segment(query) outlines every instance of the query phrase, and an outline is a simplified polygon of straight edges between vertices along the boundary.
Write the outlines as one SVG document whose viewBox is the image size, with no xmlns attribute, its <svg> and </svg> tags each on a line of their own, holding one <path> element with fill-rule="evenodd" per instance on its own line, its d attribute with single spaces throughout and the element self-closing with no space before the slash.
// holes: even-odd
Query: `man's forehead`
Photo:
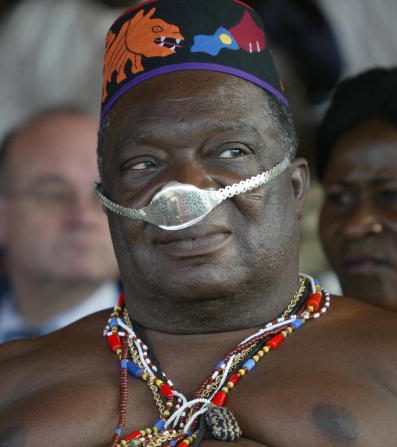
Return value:
<svg viewBox="0 0 397 447">
<path fill-rule="evenodd" d="M 168 75 L 170 81 L 176 78 L 184 78 L 188 87 L 184 89 L 179 89 L 179 83 L 166 82 L 169 87 L 164 91 L 162 80 L 158 78 L 148 81 L 147 85 L 142 85 L 124 95 L 114 107 L 109 116 L 110 120 L 109 132 L 117 141 L 119 145 L 127 144 L 133 142 L 145 142 L 163 138 L 167 134 L 182 131 L 196 131 L 204 130 L 206 135 L 229 132 L 258 133 L 258 127 L 265 128 L 271 124 L 266 118 L 270 110 L 265 94 L 262 90 L 246 81 L 216 73 L 208 74 L 191 73 L 175 73 Z"/>
<path fill-rule="evenodd" d="M 249 111 L 253 109 L 262 111 L 267 109 L 268 99 L 266 93 L 258 87 L 244 80 L 219 73 L 209 73 L 199 71 L 195 72 L 183 72 L 173 73 L 152 79 L 127 92 L 117 103 L 109 115 L 112 122 L 119 122 L 123 116 L 130 118 L 136 123 L 172 116 L 176 119 L 181 119 L 185 116 L 191 114 L 197 115 L 201 113 L 216 112 L 220 117 L 224 114 L 235 117 L 247 115 Z"/>
<path fill-rule="evenodd" d="M 83 115 L 77 115 L 57 114 L 40 119 L 35 120 L 19 130 L 10 141 L 7 153 L 8 169 L 13 170 L 13 175 L 22 178 L 27 176 L 31 177 L 37 173 L 61 173 L 68 172 L 73 174 L 85 169 L 88 175 L 96 168 L 97 125 L 94 119 Z"/>
</svg>

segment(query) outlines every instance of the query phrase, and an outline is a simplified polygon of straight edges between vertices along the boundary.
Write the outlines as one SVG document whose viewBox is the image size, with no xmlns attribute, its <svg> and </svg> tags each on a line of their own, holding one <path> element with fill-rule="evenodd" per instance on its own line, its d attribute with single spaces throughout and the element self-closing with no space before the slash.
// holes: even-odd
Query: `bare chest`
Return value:
<svg viewBox="0 0 397 447">
<path fill-rule="evenodd" d="M 293 361 L 281 360 L 259 366 L 228 394 L 227 406 L 235 416 L 244 434 L 237 445 L 254 445 L 284 447 L 350 445 L 366 446 L 383 445 L 379 440 L 397 430 L 390 425 L 397 415 L 391 401 L 372 379 L 364 375 L 359 378 L 351 368 L 324 368 L 324 363 L 304 362 L 295 365 Z M 8 406 L 6 419 L 0 420 L 0 445 L 31 447 L 50 445 L 74 447 L 101 447 L 110 446 L 110 441 L 118 420 L 119 410 L 119 372 L 116 365 L 105 369 L 98 365 L 96 370 L 89 369 L 63 378 L 61 369 L 54 373 L 60 375 L 60 380 L 34 382 L 25 385 L 23 396 Z M 125 431 L 129 432 L 151 427 L 159 417 L 154 397 L 144 383 L 130 377 L 128 385 L 129 390 Z M 202 445 L 209 447 L 214 441 L 204 440 Z M 187 369 L 186 374 L 195 374 Z"/>
</svg>

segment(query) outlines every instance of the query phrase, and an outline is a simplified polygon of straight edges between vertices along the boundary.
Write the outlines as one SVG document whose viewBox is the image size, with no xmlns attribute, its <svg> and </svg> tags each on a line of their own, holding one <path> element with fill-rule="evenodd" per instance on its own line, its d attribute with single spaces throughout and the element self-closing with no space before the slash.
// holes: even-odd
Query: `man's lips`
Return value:
<svg viewBox="0 0 397 447">
<path fill-rule="evenodd" d="M 220 226 L 198 226 L 176 231 L 163 231 L 154 238 L 155 244 L 172 256 L 179 257 L 189 257 L 209 254 L 219 249 L 229 240 L 231 233 L 226 227 Z"/>
<path fill-rule="evenodd" d="M 371 255 L 360 255 L 358 256 L 353 256 L 346 258 L 345 263 L 345 267 L 348 273 L 353 274 L 366 274 L 375 272 L 381 269 L 388 268 L 390 267 L 390 262 L 383 258 Z"/>
</svg>

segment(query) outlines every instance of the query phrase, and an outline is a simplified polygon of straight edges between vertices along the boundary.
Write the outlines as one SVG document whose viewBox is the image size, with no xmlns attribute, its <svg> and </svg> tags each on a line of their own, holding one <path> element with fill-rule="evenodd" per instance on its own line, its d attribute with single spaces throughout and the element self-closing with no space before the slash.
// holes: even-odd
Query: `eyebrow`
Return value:
<svg viewBox="0 0 397 447">
<path fill-rule="evenodd" d="M 32 184 L 29 186 L 38 186 L 50 184 L 58 184 L 70 186 L 70 182 L 64 178 L 60 176 L 54 174 L 50 174 L 48 175 L 44 175 L 33 180 Z"/>
<path fill-rule="evenodd" d="M 396 176 L 378 177 L 372 180 L 371 179 L 371 183 L 377 185 L 375 184 L 390 183 L 397 183 L 397 174 Z"/>
<path fill-rule="evenodd" d="M 368 183 L 375 186 L 380 185 L 386 183 L 397 183 L 397 176 L 381 176 L 369 180 L 367 180 L 363 183 Z M 354 186 L 357 182 L 348 180 L 341 179 L 341 180 L 336 181 L 329 184 L 330 186 L 335 185 L 346 187 L 350 187 Z"/>
<path fill-rule="evenodd" d="M 259 137 L 259 131 L 254 127 L 240 121 L 231 121 L 223 123 L 218 123 L 214 124 L 212 120 L 209 119 L 202 122 L 202 126 L 207 129 L 212 133 L 220 132 L 233 131 L 240 131 L 244 130 L 249 132 L 253 132 Z M 155 132 L 150 128 L 141 128 L 143 129 L 134 130 L 128 133 L 119 140 L 119 148 L 122 149 L 127 146 L 131 144 L 142 143 L 146 143 L 152 141 L 160 136 L 160 132 Z"/>
</svg>

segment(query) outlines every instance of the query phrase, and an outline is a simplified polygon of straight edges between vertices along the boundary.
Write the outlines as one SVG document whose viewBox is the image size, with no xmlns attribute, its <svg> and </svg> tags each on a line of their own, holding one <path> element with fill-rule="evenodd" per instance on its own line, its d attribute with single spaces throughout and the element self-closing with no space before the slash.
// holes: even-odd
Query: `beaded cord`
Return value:
<svg viewBox="0 0 397 447">
<path fill-rule="evenodd" d="M 181 400 L 176 407 L 176 412 L 171 419 L 165 423 L 165 427 L 167 428 L 171 422 L 175 421 L 174 426 L 178 424 L 179 418 L 186 419 L 187 415 L 184 411 L 195 403 L 192 399 L 188 404 L 186 398 L 174 389 L 175 394 L 181 396 Z M 203 392 L 196 396 L 196 400 L 199 399 L 197 404 L 191 408 L 188 419 L 195 418 L 199 416 L 206 411 L 206 406 L 203 411 L 196 411 L 200 404 L 208 404 L 210 401 L 208 392 L 213 388 L 214 382 L 208 384 L 208 387 Z M 156 404 L 160 410 L 161 419 L 167 419 L 170 415 L 173 405 L 172 401 L 166 403 L 169 405 L 166 411 L 162 413 L 159 403 L 161 399 L 149 379 L 147 384 L 153 394 Z M 287 310 L 282 314 L 284 315 L 293 310 L 302 296 L 305 289 L 305 280 L 301 277 L 300 286 L 289 304 Z M 148 350 L 146 345 L 142 341 L 137 338 L 135 333 L 133 333 L 133 338 L 138 345 L 141 354 L 141 358 L 148 358 L 144 355 Z M 235 353 L 245 350 L 247 355 L 255 348 L 254 344 L 259 340 L 255 339 L 252 344 L 243 347 L 228 355 L 233 358 Z M 124 327 L 128 330 L 133 331 L 128 312 L 124 311 L 124 317 L 127 324 L 130 328 Z M 284 317 L 280 317 L 277 324 L 285 325 Z M 163 372 L 163 376 L 170 386 L 174 386 L 172 383 Z M 131 355 L 133 358 L 137 358 L 137 352 L 131 349 Z M 238 357 L 240 363 L 245 359 L 246 355 Z M 199 400 L 204 394 L 208 401 Z M 220 388 L 219 386 L 212 395 L 212 398 Z M 143 374 L 142 378 L 146 381 L 147 376 Z M 218 374 L 214 374 L 213 376 L 214 380 Z M 266 331 L 267 334 L 274 332 Z M 133 343 L 129 342 L 131 348 Z M 185 433 L 187 432 L 187 428 L 184 429 Z M 152 361 L 150 365 L 154 367 Z M 234 369 L 236 365 L 232 363 Z M 190 427 L 191 423 L 187 426 Z M 183 407 L 181 409 L 177 407 Z"/>
<path fill-rule="evenodd" d="M 116 447 L 120 439 L 121 434 L 126 421 L 126 416 L 128 396 L 128 376 L 127 367 L 128 347 L 127 342 L 125 337 L 123 337 L 122 341 L 122 345 L 121 354 L 119 349 L 117 350 L 117 354 L 120 354 L 121 372 L 120 370 L 120 388 L 119 419 L 118 424 L 115 430 L 112 441 L 112 447 Z"/>
<path fill-rule="evenodd" d="M 240 380 L 253 370 L 262 358 L 278 347 L 281 342 L 295 331 L 303 326 L 307 320 L 318 318 L 326 312 L 330 304 L 329 292 L 322 290 L 317 280 L 306 276 L 312 292 L 304 304 L 297 304 L 306 287 L 302 287 L 302 281 L 288 308 L 292 313 L 284 312 L 280 317 L 241 342 L 220 361 L 213 372 L 200 386 L 190 401 L 181 393 L 176 390 L 172 382 L 154 363 L 150 358 L 149 351 L 144 342 L 136 335 L 124 305 L 124 296 L 121 296 L 117 305 L 111 315 L 104 333 L 108 339 L 109 348 L 119 357 L 121 366 L 120 402 L 119 419 L 112 441 L 112 447 L 158 447 L 162 446 L 177 447 L 186 447 L 193 446 L 199 442 L 202 436 L 201 416 L 207 414 L 210 406 L 225 407 L 228 393 L 237 386 Z M 127 394 L 127 373 L 144 381 L 152 393 L 160 414 L 160 419 L 151 427 L 133 432 L 122 438 L 122 433 L 126 420 Z M 130 353 L 131 360 L 127 359 Z"/>
</svg>

